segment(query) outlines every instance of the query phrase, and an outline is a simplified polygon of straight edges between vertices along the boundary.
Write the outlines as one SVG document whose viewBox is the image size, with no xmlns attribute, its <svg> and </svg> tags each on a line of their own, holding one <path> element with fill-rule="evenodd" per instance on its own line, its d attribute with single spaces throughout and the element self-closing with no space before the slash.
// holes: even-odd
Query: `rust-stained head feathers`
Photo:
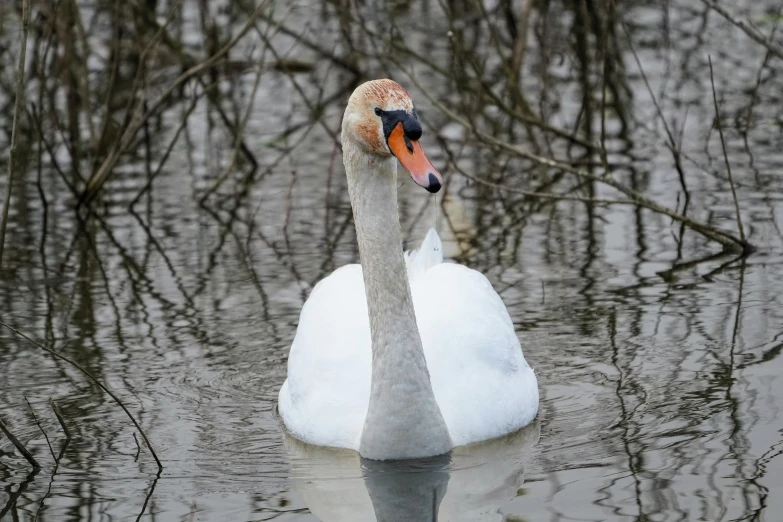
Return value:
<svg viewBox="0 0 783 522">
<path fill-rule="evenodd" d="M 359 86 L 350 97 L 343 119 L 342 130 L 342 138 L 344 148 L 350 143 L 367 153 L 388 157 L 393 154 L 408 172 L 416 183 L 431 192 L 437 192 L 442 184 L 441 176 L 426 157 L 419 142 L 422 135 L 422 127 L 418 121 L 412 100 L 406 90 L 396 82 L 388 79 L 382 79 L 367 82 Z"/>
<path fill-rule="evenodd" d="M 343 134 L 347 131 L 369 152 L 386 156 L 391 154 L 387 145 L 383 130 L 383 123 L 375 112 L 376 108 L 386 112 L 401 111 L 413 115 L 413 103 L 407 91 L 398 83 L 389 79 L 380 79 L 366 82 L 357 87 L 349 99 L 343 121 Z"/>
</svg>

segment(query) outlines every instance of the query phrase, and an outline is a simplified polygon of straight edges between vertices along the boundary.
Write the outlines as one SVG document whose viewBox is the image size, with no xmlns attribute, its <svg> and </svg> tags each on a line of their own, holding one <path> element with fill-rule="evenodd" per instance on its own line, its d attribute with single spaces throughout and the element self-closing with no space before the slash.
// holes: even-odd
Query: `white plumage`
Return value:
<svg viewBox="0 0 783 522">
<path fill-rule="evenodd" d="M 443 261 L 441 240 L 433 228 L 427 235 L 419 251 L 405 253 L 405 258 L 417 323 L 435 398 L 445 421 L 453 446 L 499 437 L 523 427 L 535 418 L 538 407 L 538 389 L 535 375 L 525 360 L 511 320 L 501 299 L 484 275 L 464 266 Z M 358 450 L 370 395 L 372 358 L 370 325 L 361 265 L 353 264 L 338 269 L 317 284 L 304 305 L 288 362 L 288 378 L 280 391 L 279 410 L 285 424 L 293 436 L 312 444 Z"/>
</svg>

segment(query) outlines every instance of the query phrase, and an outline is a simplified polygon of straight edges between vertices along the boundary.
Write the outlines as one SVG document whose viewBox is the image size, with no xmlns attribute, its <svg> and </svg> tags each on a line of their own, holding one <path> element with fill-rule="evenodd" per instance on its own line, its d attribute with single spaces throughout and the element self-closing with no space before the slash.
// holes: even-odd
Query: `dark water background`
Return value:
<svg viewBox="0 0 783 522">
<path fill-rule="evenodd" d="M 211 97 L 194 98 L 204 87 L 191 81 L 143 128 L 88 213 L 77 214 L 65 181 L 90 176 L 94 161 L 85 145 L 89 117 L 98 128 L 105 112 L 101 95 L 88 108 L 62 41 L 51 50 L 42 89 L 31 49 L 27 107 L 43 118 L 44 144 L 33 123 L 23 124 L 23 161 L 15 187 L 0 281 L 0 319 L 69 356 L 102 379 L 136 414 L 166 467 L 160 477 L 149 453 L 134 442 L 134 427 L 113 402 L 77 371 L 0 328 L 0 416 L 44 465 L 36 475 L 5 438 L 0 438 L 0 505 L 5 520 L 312 521 L 317 504 L 331 501 L 347 510 L 338 520 L 364 520 L 351 502 L 383 503 L 416 490 L 415 479 L 364 481 L 355 456 L 320 457 L 285 441 L 274 410 L 300 308 L 313 285 L 335 268 L 359 260 L 336 135 L 346 99 L 359 80 L 390 75 L 409 88 L 425 126 L 424 146 L 448 182 L 438 201 L 400 176 L 403 233 L 413 247 L 437 220 L 446 256 L 484 272 L 504 299 L 541 386 L 540 420 L 508 454 L 495 448 L 437 467 L 423 487 L 443 492 L 440 520 L 570 521 L 779 520 L 783 509 L 783 358 L 783 63 L 697 0 L 647 2 L 539 1 L 531 9 L 521 78 L 523 101 L 509 95 L 504 58 L 514 43 L 504 6 L 428 2 L 275 2 L 229 55 L 233 63 L 205 76 L 218 84 Z M 685 197 L 664 128 L 630 49 L 635 49 L 667 123 L 680 145 L 690 198 L 687 215 L 736 232 L 734 208 L 716 126 L 707 61 L 711 55 L 730 161 L 746 231 L 758 251 L 747 257 L 722 255 L 719 247 L 661 215 L 637 208 L 531 198 L 472 182 L 458 171 L 518 189 L 565 192 L 580 182 L 485 146 L 435 108 L 421 91 L 478 120 L 486 132 L 547 155 L 593 167 L 597 157 L 557 136 L 513 122 L 478 91 L 486 89 L 588 141 L 600 140 L 602 105 L 609 162 L 618 180 L 682 212 Z M 185 2 L 170 31 L 196 57 L 236 34 L 252 9 L 247 2 Z M 15 63 L 19 45 L 19 4 L 0 4 L 0 146 L 7 156 Z M 116 1 L 77 2 L 91 52 L 88 77 L 97 93 L 105 81 Z M 231 162 L 235 141 L 218 108 L 237 124 L 253 100 L 243 139 L 259 164 L 255 172 L 241 150 L 227 179 L 202 207 L 197 200 Z M 731 12 L 769 34 L 781 18 L 775 0 L 723 2 Z M 178 58 L 159 50 L 144 84 L 151 100 L 182 71 Z M 56 400 L 73 434 L 57 466 L 23 399 L 26 395 L 58 454 L 64 438 L 47 401 Z M 152 187 L 130 211 L 129 206 L 159 164 L 190 106 L 194 108 Z M 122 122 L 123 91 L 133 79 L 133 59 L 118 68 L 115 120 Z M 578 187 L 581 196 L 618 197 L 614 191 L 593 183 Z M 490 494 L 477 493 L 497 476 L 495 463 L 510 477 Z M 148 2 L 162 23 L 172 4 Z M 33 19 L 52 5 L 33 1 Z M 511 9 L 519 23 L 526 1 Z M 320 484 L 334 496 L 311 494 Z"/>
</svg>

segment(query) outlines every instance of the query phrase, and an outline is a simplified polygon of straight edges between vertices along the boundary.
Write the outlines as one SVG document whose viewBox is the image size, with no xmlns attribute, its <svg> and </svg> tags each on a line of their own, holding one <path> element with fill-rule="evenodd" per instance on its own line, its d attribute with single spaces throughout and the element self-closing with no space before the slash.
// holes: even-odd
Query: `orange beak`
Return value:
<svg viewBox="0 0 783 522">
<path fill-rule="evenodd" d="M 402 122 L 399 122 L 389 135 L 387 142 L 391 151 L 410 175 L 414 182 L 428 191 L 432 193 L 438 192 L 442 185 L 442 177 L 434 167 L 426 156 L 418 140 L 411 140 L 405 135 Z"/>
</svg>

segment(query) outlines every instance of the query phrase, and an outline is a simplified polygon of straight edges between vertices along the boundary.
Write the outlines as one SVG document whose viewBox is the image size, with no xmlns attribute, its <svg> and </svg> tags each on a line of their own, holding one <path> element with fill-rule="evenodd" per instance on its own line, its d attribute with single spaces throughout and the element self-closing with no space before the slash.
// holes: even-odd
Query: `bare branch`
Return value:
<svg viewBox="0 0 783 522">
<path fill-rule="evenodd" d="M 17 149 L 18 132 L 21 110 L 24 105 L 25 88 L 24 83 L 27 41 L 28 37 L 30 4 L 29 0 L 23 0 L 22 7 L 22 31 L 19 56 L 17 64 L 14 109 L 11 141 L 9 154 L 7 180 L 3 204 L 2 214 L 0 214 L 0 267 L 2 264 L 5 235 L 9 211 Z"/>
<path fill-rule="evenodd" d="M 57 358 L 68 363 L 80 371 L 84 374 L 105 392 L 117 403 L 126 414 L 137 429 L 141 435 L 157 464 L 160 473 L 163 467 L 148 438 L 138 422 L 121 400 L 98 379 L 77 363 L 69 358 L 45 346 L 24 334 L 10 325 L 0 321 L 0 325 Z"/>
<path fill-rule="evenodd" d="M 173 137 L 164 153 L 159 161 L 156 169 L 148 179 L 144 186 L 139 191 L 129 205 L 128 209 L 132 210 L 141 197 L 151 188 L 152 184 L 164 167 L 174 147 L 178 141 L 180 135 L 187 125 L 189 121 L 190 116 L 196 107 L 201 98 L 212 85 L 210 83 L 203 93 L 196 95 L 188 108 L 185 112 L 179 125 L 175 132 Z"/>
<path fill-rule="evenodd" d="M 40 465 L 33 456 L 26 448 L 10 431 L 0 418 L 0 429 L 13 444 L 17 449 L 31 465 L 35 469 L 39 469 L 42 467 Z"/>
<path fill-rule="evenodd" d="M 50 398 L 50 405 L 67 439 L 71 439 L 71 433 L 64 420 L 64 418 L 58 405 Z"/>
<path fill-rule="evenodd" d="M 530 191 L 492 182 L 472 175 L 460 167 L 452 152 L 448 147 L 444 146 L 444 149 L 449 157 L 449 161 L 454 168 L 463 176 L 470 180 L 479 184 L 493 189 L 516 194 L 520 194 L 531 198 L 574 201 L 585 203 L 604 205 L 634 205 L 637 203 L 630 199 L 612 199 L 590 198 L 564 193 L 558 193 L 534 191 Z"/>
<path fill-rule="evenodd" d="M 621 25 L 625 33 L 629 46 L 648 92 L 659 117 L 664 127 L 669 143 L 669 148 L 672 154 L 681 185 L 685 198 L 685 210 L 682 212 L 687 212 L 688 204 L 690 200 L 690 194 L 687 185 L 681 159 L 681 149 L 678 144 L 673 135 L 653 91 L 634 46 L 632 39 L 625 24 L 621 22 Z"/>
<path fill-rule="evenodd" d="M 712 94 L 715 112 L 715 116 L 719 133 L 723 154 L 727 170 L 728 178 L 732 194 L 740 237 L 743 242 L 746 241 L 736 192 L 724 137 L 715 88 L 712 62 L 710 56 L 708 56 Z"/>
<path fill-rule="evenodd" d="M 137 461 L 140 453 L 140 446 L 137 438 L 135 432 L 133 432 L 132 435 L 137 448 L 137 452 L 134 458 L 134 461 Z"/>
<path fill-rule="evenodd" d="M 476 128 L 467 120 L 448 108 L 424 89 L 412 73 L 406 71 L 411 80 L 429 101 L 448 117 L 473 131 L 474 135 L 486 143 L 494 146 L 543 166 L 558 169 L 585 179 L 602 183 L 614 188 L 633 200 L 636 204 L 651 211 L 665 215 L 678 222 L 682 223 L 706 237 L 720 244 L 726 249 L 732 251 L 742 251 L 748 253 L 755 249 L 747 241 L 737 238 L 730 233 L 705 223 L 698 222 L 660 204 L 638 192 L 613 179 L 609 173 L 599 176 L 557 160 L 533 154 L 515 145 L 509 143 Z"/>
<path fill-rule="evenodd" d="M 735 18 L 723 8 L 710 0 L 701 0 L 705 5 L 718 13 L 722 16 L 729 22 L 747 34 L 753 40 L 767 48 L 769 51 L 780 59 L 783 59 L 783 48 L 778 45 L 774 42 L 766 38 L 760 34 L 743 21 Z"/>
<path fill-rule="evenodd" d="M 52 457 L 56 462 L 57 458 L 52 447 L 49 439 L 47 434 L 40 423 L 29 401 L 25 395 L 24 398 L 33 417 L 35 423 L 36 423 L 44 437 L 50 450 Z"/>
<path fill-rule="evenodd" d="M 110 175 L 120 156 L 128 147 L 139 130 L 148 119 L 159 109 L 172 93 L 189 79 L 197 76 L 209 69 L 218 65 L 221 60 L 253 26 L 256 20 L 271 0 L 263 0 L 252 13 L 241 30 L 217 52 L 205 61 L 191 67 L 175 79 L 172 83 L 156 101 L 150 105 L 149 109 L 141 116 L 131 121 L 120 139 L 119 145 L 107 157 L 89 182 L 80 203 L 87 203 L 93 199 Z"/>
<path fill-rule="evenodd" d="M 236 132 L 235 141 L 230 160 L 229 162 L 215 181 L 203 195 L 199 200 L 202 205 L 207 199 L 222 183 L 234 169 L 242 142 L 242 138 L 244 131 L 253 109 L 263 70 L 259 68 L 256 75 L 253 87 L 250 94 L 247 108 L 244 117 L 240 122 Z"/>
</svg>

